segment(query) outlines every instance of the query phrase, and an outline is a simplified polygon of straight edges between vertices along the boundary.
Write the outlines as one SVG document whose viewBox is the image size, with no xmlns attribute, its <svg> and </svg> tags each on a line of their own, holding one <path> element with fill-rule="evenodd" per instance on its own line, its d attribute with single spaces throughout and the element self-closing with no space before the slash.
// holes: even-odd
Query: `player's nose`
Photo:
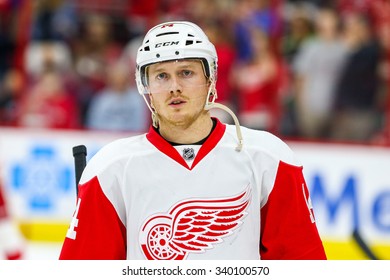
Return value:
<svg viewBox="0 0 390 280">
<path fill-rule="evenodd" d="M 183 88 L 178 78 L 177 77 L 173 77 L 172 76 L 170 85 L 169 89 L 171 94 L 177 93 L 181 93 Z"/>
</svg>

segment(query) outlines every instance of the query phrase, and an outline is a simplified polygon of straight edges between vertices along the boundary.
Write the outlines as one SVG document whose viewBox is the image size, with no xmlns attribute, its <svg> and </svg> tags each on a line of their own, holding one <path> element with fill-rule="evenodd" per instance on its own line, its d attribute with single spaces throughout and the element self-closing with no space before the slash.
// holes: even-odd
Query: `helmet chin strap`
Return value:
<svg viewBox="0 0 390 280">
<path fill-rule="evenodd" d="M 236 148 L 236 151 L 241 151 L 243 147 L 243 139 L 241 130 L 238 118 L 236 116 L 232 110 L 226 106 L 222 104 L 218 103 L 214 103 L 217 96 L 216 93 L 215 85 L 215 81 L 211 81 L 211 84 L 210 84 L 206 102 L 204 109 L 207 110 L 211 110 L 209 109 L 216 108 L 221 109 L 228 113 L 232 117 L 235 124 L 236 132 L 238 140 L 238 144 Z"/>
<path fill-rule="evenodd" d="M 143 94 L 142 97 L 143 97 L 146 104 L 148 108 L 151 113 L 152 123 L 153 127 L 158 128 L 159 126 L 159 120 L 157 115 L 154 109 L 152 108 L 151 101 L 146 98 L 146 94 Z"/>
</svg>

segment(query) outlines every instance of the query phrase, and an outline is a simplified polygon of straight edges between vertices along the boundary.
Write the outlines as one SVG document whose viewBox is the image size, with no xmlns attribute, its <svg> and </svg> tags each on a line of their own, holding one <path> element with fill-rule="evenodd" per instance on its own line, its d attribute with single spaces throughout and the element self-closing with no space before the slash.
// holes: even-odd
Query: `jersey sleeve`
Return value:
<svg viewBox="0 0 390 280">
<path fill-rule="evenodd" d="M 59 260 L 82 260 L 122 260 L 126 258 L 126 229 L 112 204 L 103 192 L 97 177 L 94 177 L 79 187 L 79 194 L 75 211 L 60 253 Z"/>
<path fill-rule="evenodd" d="M 266 203 L 261 209 L 261 231 L 260 254 L 262 259 L 277 260 L 275 259 L 284 260 L 293 259 L 308 260 L 313 259 L 318 260 L 322 260 L 326 259 L 324 248 L 317 229 L 308 191 L 302 171 L 302 167 L 293 165 L 280 161 L 278 167 L 275 180 L 274 185 Z"/>
</svg>

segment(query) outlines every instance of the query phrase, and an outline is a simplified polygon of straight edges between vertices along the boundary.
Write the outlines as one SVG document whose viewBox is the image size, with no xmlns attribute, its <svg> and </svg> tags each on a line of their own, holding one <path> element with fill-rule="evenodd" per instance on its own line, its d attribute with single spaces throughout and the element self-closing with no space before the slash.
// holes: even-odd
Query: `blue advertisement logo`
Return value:
<svg viewBox="0 0 390 280">
<path fill-rule="evenodd" d="M 390 233 L 390 187 L 383 187 L 381 192 L 377 193 L 371 200 L 367 206 L 363 207 L 361 195 L 361 189 L 365 187 L 367 188 L 371 186 L 362 186 L 358 174 L 352 174 L 345 177 L 338 187 L 339 192 L 335 195 L 330 195 L 328 191 L 331 187 L 327 186 L 326 176 L 320 173 L 313 174 L 312 188 L 310 189 L 311 197 L 314 207 L 315 208 L 323 208 L 327 215 L 328 220 L 326 222 L 328 227 L 332 227 L 336 225 L 339 217 L 342 211 L 348 211 L 350 218 L 351 225 L 351 230 L 360 228 L 363 226 L 367 226 L 367 222 L 370 222 L 378 232 L 386 233 Z M 368 216 L 372 218 L 371 219 L 362 223 L 363 219 Z M 367 213 L 363 214 L 362 211 L 366 211 Z"/>
<path fill-rule="evenodd" d="M 28 210 L 34 212 L 49 211 L 54 210 L 56 199 L 73 190 L 74 186 L 73 170 L 60 157 L 56 148 L 49 145 L 37 145 L 32 147 L 27 157 L 11 165 L 11 187 L 13 191 L 23 197 L 27 204 Z"/>
</svg>

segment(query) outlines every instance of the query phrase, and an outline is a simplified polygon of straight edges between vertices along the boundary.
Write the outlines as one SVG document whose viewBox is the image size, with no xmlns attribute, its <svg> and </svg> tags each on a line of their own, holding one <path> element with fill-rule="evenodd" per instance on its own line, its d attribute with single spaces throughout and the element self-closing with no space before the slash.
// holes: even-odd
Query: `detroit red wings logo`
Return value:
<svg viewBox="0 0 390 280">
<path fill-rule="evenodd" d="M 186 258 L 189 253 L 201 253 L 208 249 L 212 249 L 214 244 L 223 242 L 223 238 L 229 235 L 242 224 L 242 220 L 247 214 L 246 209 L 250 201 L 250 191 L 248 187 L 244 192 L 236 196 L 220 199 L 195 199 L 182 201 L 176 204 L 166 213 L 162 213 L 154 215 L 148 218 L 141 228 L 140 239 L 141 248 L 146 258 L 150 260 L 181 260 Z"/>
</svg>

